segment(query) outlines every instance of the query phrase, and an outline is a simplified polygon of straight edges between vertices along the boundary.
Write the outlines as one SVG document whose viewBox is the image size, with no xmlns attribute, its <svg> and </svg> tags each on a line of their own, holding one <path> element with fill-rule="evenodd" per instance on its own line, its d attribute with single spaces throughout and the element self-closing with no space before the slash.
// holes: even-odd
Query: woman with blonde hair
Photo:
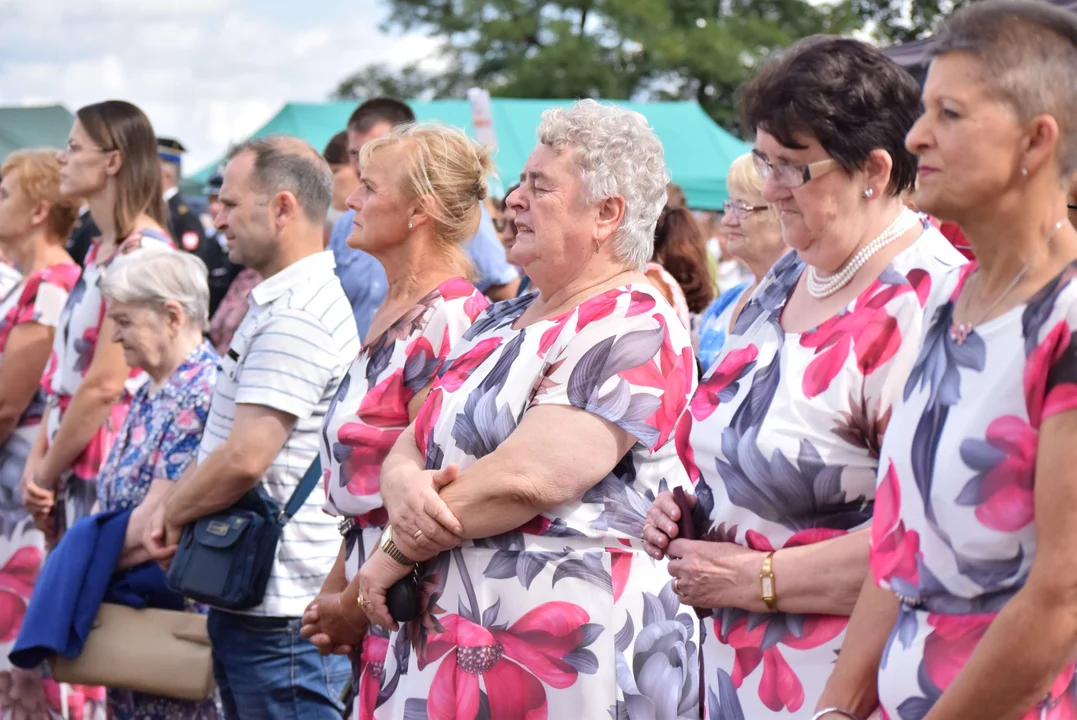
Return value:
<svg viewBox="0 0 1077 720">
<path fill-rule="evenodd" d="M 789 250 L 783 241 L 777 214 L 762 195 L 764 180 L 755 167 L 750 152 L 731 163 L 727 176 L 729 199 L 725 202 L 722 222 L 726 236 L 726 250 L 732 257 L 747 265 L 755 280 L 741 283 L 721 293 L 702 316 L 698 332 L 697 355 L 704 371 L 711 367 L 751 293 L 778 259 Z"/>
<path fill-rule="evenodd" d="M 438 371 L 460 338 L 489 303 L 469 280 L 470 264 L 459 244 L 473 236 L 480 220 L 480 205 L 487 191 L 486 177 L 493 167 L 488 151 L 476 145 L 457 129 L 436 125 L 407 125 L 362 146 L 360 184 L 346 202 L 356 215 L 348 246 L 371 254 L 384 266 L 389 283 L 387 297 L 374 316 L 368 338 L 328 410 L 323 427 L 322 464 L 329 484 L 326 511 L 341 518 L 342 543 L 337 561 L 305 616 L 303 634 L 324 652 L 352 652 L 356 688 L 361 688 L 356 714 L 369 717 L 377 693 L 370 694 L 370 678 L 360 679 L 360 660 L 385 652 L 387 632 L 377 627 L 364 634 L 368 621 L 357 601 L 357 583 L 350 584 L 388 521 L 380 489 L 381 465 L 395 442 L 416 416 Z"/>
<path fill-rule="evenodd" d="M 95 502 L 95 477 L 126 414 L 130 396 L 144 381 L 143 373 L 126 365 L 120 345 L 112 340 L 113 324 L 105 315 L 105 303 L 98 284 L 102 274 L 117 255 L 143 245 L 171 246 L 166 227 L 156 140 L 150 121 L 138 107 L 124 101 L 107 101 L 79 109 L 65 148 L 60 154 L 60 190 L 65 196 L 86 198 L 94 222 L 101 231 L 86 258 L 83 272 L 68 298 L 55 336 L 52 355 L 41 384 L 48 396 L 48 406 L 22 478 L 23 499 L 39 527 L 53 540 L 72 522 L 88 514 Z"/>
<path fill-rule="evenodd" d="M 60 166 L 53 150 L 23 150 L 9 154 L 0 169 L 0 252 L 12 259 L 21 274 L 20 282 L 0 296 L 0 575 L 21 581 L 3 583 L 4 603 L 0 612 L 0 643 L 9 647 L 0 653 L 0 717 L 42 717 L 46 715 L 44 682 L 41 671 L 24 671 L 12 667 L 7 658 L 10 642 L 20 627 L 33 584 L 44 557 L 45 539 L 21 503 L 19 482 L 46 405 L 39 381 L 47 363 L 61 311 L 81 271 L 64 248 L 78 214 L 79 201 L 60 196 Z"/>
</svg>

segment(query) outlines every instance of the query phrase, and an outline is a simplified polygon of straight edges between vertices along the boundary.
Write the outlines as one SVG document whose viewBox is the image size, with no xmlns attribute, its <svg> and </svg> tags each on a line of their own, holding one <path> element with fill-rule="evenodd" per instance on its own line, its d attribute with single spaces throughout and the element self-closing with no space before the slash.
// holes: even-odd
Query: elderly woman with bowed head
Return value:
<svg viewBox="0 0 1077 720">
<path fill-rule="evenodd" d="M 640 114 L 586 100 L 569 108 L 546 111 L 538 129 L 539 141 L 525 167 L 519 188 L 508 197 L 519 233 L 509 259 L 524 268 L 538 292 L 492 306 L 477 319 L 444 363 L 416 420 L 398 440 L 383 465 L 380 490 L 389 519 L 384 537 L 358 573 L 359 598 L 371 623 L 393 628 L 387 640 L 363 648 L 361 690 L 375 696 L 364 717 L 523 720 L 527 718 L 699 718 L 698 652 L 695 618 L 674 594 L 664 564 L 645 556 L 640 536 L 648 503 L 663 489 L 688 486 L 673 444 L 673 432 L 696 384 L 689 332 L 642 272 L 651 256 L 655 225 L 665 201 L 666 170 L 660 142 Z M 386 588 L 417 570 L 421 591 L 419 619 L 398 627 L 386 606 Z"/>
<path fill-rule="evenodd" d="M 939 31 L 923 93 L 925 110 L 906 140 L 919 159 L 918 207 L 963 227 L 978 261 L 944 277 L 928 296 L 924 342 L 882 449 L 871 549 L 872 579 L 864 585 L 838 665 L 819 705 L 827 720 L 862 717 L 878 704 L 890 720 L 970 718 L 1067 720 L 1077 717 L 1077 611 L 1077 476 L 1077 231 L 1067 219 L 1066 189 L 1077 167 L 1077 93 L 1073 92 L 1077 57 L 1077 18 L 1045 3 L 986 0 L 956 13 Z"/>
<path fill-rule="evenodd" d="M 156 504 L 196 458 L 217 376 L 218 355 L 203 334 L 208 322 L 209 292 L 206 267 L 198 257 L 187 253 L 176 253 L 164 246 L 135 250 L 111 263 L 99 284 L 113 331 L 109 340 L 122 346 L 125 364 L 145 372 L 148 380 L 134 393 L 129 411 L 97 477 L 97 500 L 103 512 L 132 510 L 120 564 L 125 569 L 151 560 L 143 547 L 142 537 Z M 109 717 L 118 720 L 215 720 L 220 714 L 215 697 L 202 702 L 180 701 L 157 695 L 110 688 L 108 694 Z"/>
<path fill-rule="evenodd" d="M 383 264 L 388 280 L 388 297 L 374 316 L 369 337 L 341 385 L 324 421 L 321 458 L 328 482 L 326 511 L 342 518 L 342 541 L 338 560 L 305 615 L 302 633 L 324 651 L 353 652 L 354 686 L 365 688 L 354 708 L 357 716 L 373 712 L 376 693 L 370 694 L 370 679 L 361 680 L 359 659 L 386 647 L 387 629 L 373 626 L 360 647 L 368 621 L 357 601 L 358 583 L 351 583 L 365 559 L 375 547 L 388 519 L 379 485 L 382 463 L 396 441 L 416 416 L 436 374 L 465 331 L 489 303 L 467 278 L 471 266 L 460 245 L 474 234 L 481 217 L 480 207 L 492 163 L 488 151 L 475 145 L 462 131 L 438 125 L 409 125 L 362 145 L 360 185 L 346 201 L 357 212 L 349 246 L 368 252 Z"/>
<path fill-rule="evenodd" d="M 669 556 L 675 591 L 683 603 L 710 611 L 702 626 L 705 718 L 810 718 L 840 648 L 849 616 L 868 571 L 868 545 L 879 448 L 921 342 L 924 302 L 942 277 L 964 260 L 940 234 L 901 202 L 915 178 L 916 162 L 903 143 L 919 108 L 918 87 L 909 75 L 874 48 L 849 38 L 813 37 L 801 41 L 768 62 L 742 92 L 745 123 L 756 131 L 755 163 L 764 180 L 763 197 L 777 211 L 783 238 L 792 251 L 778 260 L 747 301 L 719 355 L 704 377 L 677 434 L 678 449 L 693 481 L 698 540 L 678 537 L 680 511 L 669 494 L 661 494 L 650 510 L 643 536 L 653 557 Z"/>
</svg>

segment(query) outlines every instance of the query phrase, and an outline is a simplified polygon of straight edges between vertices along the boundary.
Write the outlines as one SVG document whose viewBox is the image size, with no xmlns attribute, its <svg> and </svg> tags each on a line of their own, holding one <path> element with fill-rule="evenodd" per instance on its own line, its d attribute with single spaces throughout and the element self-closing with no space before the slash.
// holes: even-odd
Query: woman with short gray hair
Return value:
<svg viewBox="0 0 1077 720">
<path fill-rule="evenodd" d="M 144 248 L 117 259 L 101 278 L 100 287 L 114 331 L 111 340 L 122 345 L 126 365 L 144 370 L 150 378 L 134 395 L 129 412 L 97 478 L 97 496 L 101 512 L 132 510 L 119 568 L 133 567 L 150 559 L 141 542 L 153 503 L 143 504 L 167 491 L 196 457 L 217 376 L 218 355 L 202 334 L 207 322 L 209 294 L 205 264 L 196 256 L 160 248 Z M 195 703 L 122 690 L 108 689 L 109 716 L 118 719 L 148 717 L 179 720 L 216 718 L 219 714 L 214 700 Z"/>
<path fill-rule="evenodd" d="M 412 426 L 400 436 L 382 467 L 380 489 L 389 520 L 385 536 L 358 573 L 359 602 L 372 623 L 397 629 L 386 603 L 386 590 L 418 564 L 421 616 L 404 638 L 399 630 L 364 654 L 360 694 L 378 697 L 363 717 L 400 718 L 415 710 L 429 717 L 476 717 L 484 706 L 489 717 L 634 717 L 695 718 L 699 717 L 698 630 L 694 615 L 677 600 L 664 565 L 645 556 L 640 536 L 648 503 L 661 489 L 689 486 L 671 438 L 696 383 L 690 333 L 641 271 L 651 256 L 656 221 L 665 201 L 667 176 L 660 142 L 640 114 L 587 100 L 543 114 L 538 143 L 526 164 L 520 186 L 507 197 L 519 232 L 508 259 L 524 268 L 538 292 L 495 305 L 480 315 L 446 360 Z"/>
</svg>

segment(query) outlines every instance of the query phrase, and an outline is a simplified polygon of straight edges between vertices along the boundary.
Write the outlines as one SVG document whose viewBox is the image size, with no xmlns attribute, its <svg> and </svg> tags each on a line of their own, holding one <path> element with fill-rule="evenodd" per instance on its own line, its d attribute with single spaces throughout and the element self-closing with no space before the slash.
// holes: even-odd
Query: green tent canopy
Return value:
<svg viewBox="0 0 1077 720">
<path fill-rule="evenodd" d="M 65 144 L 75 118 L 67 109 L 59 105 L 32 107 L 0 107 L 0 163 L 14 150 L 26 148 L 46 148 L 61 149 Z"/>
<path fill-rule="evenodd" d="M 634 103 L 613 101 L 617 105 L 637 111 L 646 117 L 661 139 L 672 178 L 684 190 L 689 205 L 695 209 L 717 210 L 727 198 L 726 177 L 728 167 L 735 158 L 749 151 L 750 147 L 715 124 L 695 102 Z M 536 142 L 536 129 L 543 111 L 552 107 L 572 105 L 572 100 L 495 99 L 491 99 L 493 124 L 497 135 L 498 149 L 495 159 L 501 184 L 507 187 L 515 182 Z M 356 101 L 325 103 L 289 103 L 274 117 L 250 137 L 255 138 L 275 134 L 284 134 L 300 137 L 321 151 L 332 136 L 345 128 L 348 118 L 357 105 Z M 465 129 L 469 135 L 474 135 L 470 107 L 466 100 L 437 100 L 410 103 L 419 121 L 434 120 Z M 219 163 L 214 163 L 188 179 L 196 183 L 203 184 Z"/>
</svg>

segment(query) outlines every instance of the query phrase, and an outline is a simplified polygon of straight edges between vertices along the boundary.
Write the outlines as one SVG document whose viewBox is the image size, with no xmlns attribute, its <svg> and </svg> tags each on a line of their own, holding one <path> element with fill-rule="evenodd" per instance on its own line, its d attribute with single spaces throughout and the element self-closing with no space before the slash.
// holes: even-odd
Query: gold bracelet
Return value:
<svg viewBox="0 0 1077 720">
<path fill-rule="evenodd" d="M 776 593 L 776 579 L 772 569 L 772 562 L 775 552 L 773 551 L 766 555 L 763 562 L 762 570 L 760 574 L 760 586 L 761 598 L 769 611 L 775 611 L 777 598 Z"/>
</svg>

